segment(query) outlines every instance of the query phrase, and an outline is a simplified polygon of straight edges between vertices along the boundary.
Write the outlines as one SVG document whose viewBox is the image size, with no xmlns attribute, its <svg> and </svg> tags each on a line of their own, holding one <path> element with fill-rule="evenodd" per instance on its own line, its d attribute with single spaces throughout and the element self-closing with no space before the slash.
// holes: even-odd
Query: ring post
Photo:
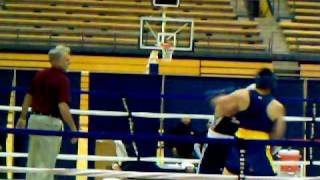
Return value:
<svg viewBox="0 0 320 180">
<path fill-rule="evenodd" d="M 246 143 L 240 139 L 238 139 L 238 144 L 240 148 L 240 167 L 239 180 L 245 180 L 245 163 L 246 163 L 245 161 L 246 151 L 244 147 L 244 143 Z"/>
</svg>

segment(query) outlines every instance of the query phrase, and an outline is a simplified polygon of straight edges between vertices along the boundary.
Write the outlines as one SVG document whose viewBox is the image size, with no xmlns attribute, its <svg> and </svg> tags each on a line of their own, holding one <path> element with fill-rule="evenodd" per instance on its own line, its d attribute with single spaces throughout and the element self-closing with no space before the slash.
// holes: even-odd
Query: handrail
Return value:
<svg viewBox="0 0 320 180">
<path fill-rule="evenodd" d="M 274 10 L 275 4 L 274 0 L 267 0 L 268 7 L 270 10 L 272 14 L 273 16 L 274 14 Z"/>
</svg>

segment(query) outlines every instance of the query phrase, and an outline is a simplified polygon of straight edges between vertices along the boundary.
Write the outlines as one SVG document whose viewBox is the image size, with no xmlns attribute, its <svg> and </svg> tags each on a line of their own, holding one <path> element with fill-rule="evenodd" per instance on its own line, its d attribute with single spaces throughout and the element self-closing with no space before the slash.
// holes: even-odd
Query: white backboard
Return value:
<svg viewBox="0 0 320 180">
<path fill-rule="evenodd" d="M 175 51 L 193 51 L 194 25 L 193 19 L 185 18 L 172 18 L 150 17 L 141 17 L 140 22 L 140 37 L 139 41 L 140 45 L 139 45 L 141 49 L 145 49 L 160 50 L 161 48 L 159 45 L 162 43 L 169 43 L 174 45 Z"/>
</svg>

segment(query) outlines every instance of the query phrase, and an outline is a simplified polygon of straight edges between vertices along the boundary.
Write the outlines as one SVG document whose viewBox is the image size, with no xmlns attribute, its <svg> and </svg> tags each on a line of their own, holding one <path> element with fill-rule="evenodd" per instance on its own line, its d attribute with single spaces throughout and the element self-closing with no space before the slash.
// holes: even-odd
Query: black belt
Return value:
<svg viewBox="0 0 320 180">
<path fill-rule="evenodd" d="M 30 114 L 41 115 L 48 116 L 56 118 L 60 118 L 59 115 L 57 115 L 50 113 L 34 112 L 33 112 Z"/>
</svg>

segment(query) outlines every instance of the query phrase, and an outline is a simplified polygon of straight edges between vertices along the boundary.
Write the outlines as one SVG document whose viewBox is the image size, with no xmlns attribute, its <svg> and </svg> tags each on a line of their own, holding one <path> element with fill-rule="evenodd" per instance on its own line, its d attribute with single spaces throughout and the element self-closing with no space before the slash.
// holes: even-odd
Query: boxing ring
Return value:
<svg viewBox="0 0 320 180">
<path fill-rule="evenodd" d="M 145 95 L 152 100 L 154 95 L 149 96 L 143 92 L 129 95 L 124 93 L 120 94 L 119 104 L 124 106 L 123 111 L 110 110 L 98 110 L 92 109 L 88 110 L 72 109 L 71 114 L 78 116 L 119 118 L 124 118 L 131 121 L 137 118 L 142 118 L 150 121 L 159 120 L 159 134 L 151 134 L 133 131 L 123 132 L 81 132 L 72 132 L 66 131 L 62 132 L 21 129 L 7 128 L 0 128 L 1 133 L 20 135 L 25 136 L 31 134 L 37 135 L 62 136 L 65 138 L 77 137 L 97 140 L 106 139 L 129 141 L 145 141 L 164 142 L 169 141 L 176 142 L 209 143 L 239 143 L 234 139 L 217 139 L 188 136 L 176 136 L 163 134 L 164 121 L 169 121 L 172 119 L 189 118 L 204 122 L 215 119 L 212 114 L 194 113 L 176 113 L 170 112 L 166 113 L 162 110 L 158 112 L 142 111 L 144 107 L 135 109 L 129 104 L 123 103 L 123 101 L 130 101 L 130 97 L 138 98 Z M 86 169 L 66 168 L 56 168 L 52 169 L 38 168 L 29 168 L 21 166 L 0 166 L 0 172 L 9 172 L 14 173 L 41 172 L 52 173 L 58 176 L 73 176 L 111 178 L 162 179 L 206 179 L 210 178 L 215 179 L 239 179 L 239 176 L 210 175 L 191 173 L 175 173 L 153 172 L 120 171 L 90 168 Z M 315 136 L 317 125 L 320 119 L 317 115 L 317 104 L 319 100 L 315 98 L 283 98 L 282 101 L 289 101 L 293 103 L 309 103 L 312 116 L 307 117 L 299 116 L 286 116 L 285 120 L 290 127 L 290 123 L 309 123 L 306 128 L 307 138 L 292 138 L 284 140 L 265 140 L 261 141 L 255 140 L 248 140 L 247 143 L 253 143 L 276 146 L 297 147 L 304 148 L 303 154 L 305 157 L 299 161 L 275 161 L 275 165 L 278 167 L 282 165 L 298 165 L 304 169 L 308 166 L 320 166 L 320 161 L 313 159 L 313 148 L 320 147 L 320 141 Z M 190 159 L 172 158 L 161 156 L 155 156 L 143 157 L 145 156 L 131 157 L 101 156 L 97 155 L 87 155 L 65 154 L 61 153 L 58 157 L 59 160 L 66 161 L 73 161 L 82 160 L 90 162 L 105 161 L 117 162 L 124 161 L 136 161 L 151 162 L 169 164 L 176 164 L 180 166 L 184 163 L 191 163 L 196 167 L 200 161 L 199 159 Z M 27 153 L 17 152 L 0 152 L 0 157 L 23 158 L 27 158 Z M 0 112 L 21 112 L 21 106 L 0 105 Z M 185 95 L 180 96 L 175 95 L 168 96 L 161 94 L 157 98 L 161 105 L 165 99 L 176 99 L 190 98 Z M 98 96 L 103 96 L 103 92 L 93 91 L 86 91 L 74 90 L 74 94 L 94 94 Z M 241 179 L 276 179 L 280 177 L 260 177 L 242 176 Z M 7 87 L 7 91 L 21 91 L 26 92 L 16 87 Z M 320 179 L 320 173 L 318 177 L 298 177 L 302 179 Z M 200 96 L 194 95 L 190 99 L 196 99 Z M 290 179 L 293 177 L 281 177 L 281 179 Z"/>
<path fill-rule="evenodd" d="M 105 177 L 103 178 L 122 178 L 167 179 L 201 178 L 238 179 L 238 176 L 206 175 L 195 174 L 175 173 L 135 172 L 117 171 L 90 169 L 84 170 L 55 168 L 55 169 L 36 168 L 16 167 L 5 167 L 0 167 L 0 172 L 12 172 L 16 173 L 39 172 L 43 172 L 52 173 L 57 175 L 72 176 Z M 231 143 L 235 143 L 235 139 L 212 139 L 188 137 L 182 137 L 166 135 L 155 136 L 143 134 L 134 135 L 130 134 L 114 133 L 99 133 L 67 132 L 56 131 L 24 130 L 1 128 L 0 132 L 10 133 L 24 135 L 32 134 L 37 135 L 57 135 L 70 138 L 71 137 L 91 138 L 102 139 L 135 140 L 159 140 L 163 141 L 167 140 L 208 143 L 220 142 Z M 177 163 L 188 162 L 196 165 L 201 160 L 195 159 L 165 158 L 163 157 L 126 157 L 112 157 L 90 155 L 84 156 L 60 154 L 57 159 L 71 161 L 79 160 L 96 161 L 137 161 L 156 162 L 160 160 L 160 159 L 166 163 Z M 186 117 L 206 120 L 214 118 L 214 115 L 196 114 L 183 114 L 140 112 L 131 112 L 133 117 L 158 118 L 164 118 L 168 119 L 173 118 L 182 118 Z M 307 147 L 320 146 L 320 141 L 316 140 L 312 141 L 294 140 L 262 141 L 258 141 L 253 143 L 259 143 L 271 145 L 293 145 L 301 147 Z M 72 109 L 71 112 L 76 115 L 101 116 L 120 116 L 125 117 L 129 116 L 129 112 L 103 111 L 90 110 L 84 111 L 77 109 Z M 276 166 L 283 165 L 301 165 L 305 166 L 311 164 L 316 165 L 320 165 L 320 161 L 275 161 Z M 313 122 L 313 117 L 301 117 L 287 116 L 285 119 L 288 123 L 293 122 Z M 11 153 L 1 152 L 0 157 L 20 157 L 27 158 L 27 153 Z M 21 111 L 21 107 L 0 106 L 0 111 Z M 320 119 L 316 117 L 315 122 L 320 121 Z M 258 179 L 265 179 L 268 177 L 261 177 Z M 245 177 L 248 179 L 258 177 Z M 318 177 L 307 178 L 309 179 L 313 179 Z"/>
</svg>

